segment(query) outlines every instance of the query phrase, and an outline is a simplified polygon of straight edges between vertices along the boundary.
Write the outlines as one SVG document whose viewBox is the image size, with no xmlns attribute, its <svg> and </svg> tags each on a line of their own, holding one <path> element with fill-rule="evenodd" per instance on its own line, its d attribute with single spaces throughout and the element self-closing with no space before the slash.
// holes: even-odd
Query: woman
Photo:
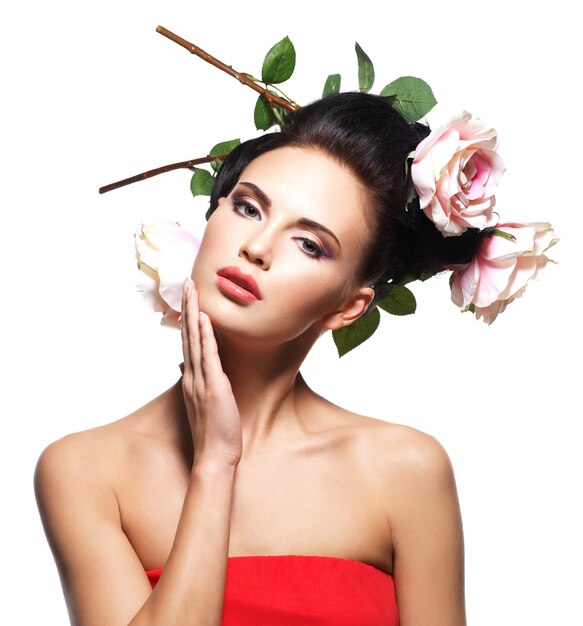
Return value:
<svg viewBox="0 0 583 626">
<path fill-rule="evenodd" d="M 430 129 L 406 122 L 382 97 L 349 93 L 324 98 L 295 112 L 281 131 L 242 144 L 225 159 L 213 188 L 210 218 L 189 280 L 185 281 L 182 305 L 183 376 L 172 388 L 125 418 L 105 426 L 65 437 L 46 448 L 37 465 L 36 488 L 42 518 L 60 573 L 72 623 L 81 625 L 204 624 L 355 624 L 362 626 L 460 626 L 465 624 L 462 527 L 453 473 L 446 453 L 433 438 L 410 428 L 351 413 L 330 403 L 309 388 L 298 370 L 319 335 L 351 324 L 366 312 L 382 279 L 435 272 L 470 260 L 481 240 L 473 228 L 456 237 L 443 237 L 414 200 L 410 205 L 411 180 L 404 163 Z"/>
</svg>

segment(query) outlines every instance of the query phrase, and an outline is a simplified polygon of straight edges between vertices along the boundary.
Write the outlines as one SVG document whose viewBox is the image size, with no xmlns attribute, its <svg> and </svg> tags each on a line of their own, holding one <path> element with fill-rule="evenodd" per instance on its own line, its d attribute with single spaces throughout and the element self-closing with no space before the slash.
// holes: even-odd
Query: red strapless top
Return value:
<svg viewBox="0 0 583 626">
<path fill-rule="evenodd" d="M 228 558 L 222 626 L 398 626 L 398 615 L 392 576 L 383 571 L 363 562 L 328 556 L 278 555 L 274 556 L 237 556 Z M 162 572 L 161 568 L 147 572 L 153 589 L 156 585 Z"/>
</svg>

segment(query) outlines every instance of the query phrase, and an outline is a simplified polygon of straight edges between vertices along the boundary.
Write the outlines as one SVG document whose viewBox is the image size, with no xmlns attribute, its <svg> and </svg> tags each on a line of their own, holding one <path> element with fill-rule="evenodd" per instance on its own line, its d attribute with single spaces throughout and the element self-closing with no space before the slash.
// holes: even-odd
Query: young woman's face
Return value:
<svg viewBox="0 0 583 626">
<path fill-rule="evenodd" d="M 333 327 L 339 322 L 335 314 L 358 289 L 354 279 L 369 234 L 365 216 L 365 190 L 349 170 L 321 152 L 301 148 L 285 147 L 263 154 L 248 165 L 230 195 L 220 200 L 207 225 L 192 275 L 199 293 L 201 309 L 209 314 L 215 328 L 228 335 L 257 341 L 282 342 L 291 340 L 316 324 L 323 329 Z M 358 301 L 356 314 L 351 308 L 349 313 L 357 316 L 364 303 Z M 365 288 L 365 299 L 373 291 Z"/>
</svg>

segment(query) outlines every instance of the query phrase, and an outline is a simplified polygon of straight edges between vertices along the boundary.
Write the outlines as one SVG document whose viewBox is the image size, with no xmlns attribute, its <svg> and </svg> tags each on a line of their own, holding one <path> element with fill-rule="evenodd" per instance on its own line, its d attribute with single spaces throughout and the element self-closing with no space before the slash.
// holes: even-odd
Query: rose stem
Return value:
<svg viewBox="0 0 583 626">
<path fill-rule="evenodd" d="M 271 103 L 277 104 L 290 111 L 295 111 L 298 106 L 269 92 L 266 88 L 262 87 L 249 78 L 248 74 L 238 72 L 231 67 L 222 62 L 195 45 L 168 30 L 162 26 L 157 26 L 156 31 L 183 47 L 191 53 L 196 55 L 207 62 L 230 75 L 249 87 L 262 95 Z"/>
<path fill-rule="evenodd" d="M 162 26 L 158 26 L 156 30 L 163 35 L 214 66 L 222 70 L 259 93 L 265 97 L 273 109 L 273 104 L 277 104 L 291 111 L 297 110 L 298 106 L 278 97 L 256 83 L 245 74 L 235 71 L 232 67 L 225 64 L 200 48 Z M 166 165 L 104 186 L 99 189 L 100 194 L 164 173 L 178 169 L 186 168 L 190 169 L 195 165 L 209 162 L 218 159 L 223 159 L 227 155 L 217 155 L 198 158 L 183 162 Z"/>
<path fill-rule="evenodd" d="M 167 165 L 141 173 L 117 182 L 109 184 L 99 188 L 99 193 L 102 194 L 115 189 L 150 178 L 154 176 L 174 170 L 183 168 L 190 169 L 196 165 L 210 162 L 216 160 L 223 160 L 227 155 L 222 153 L 221 155 L 217 155 L 202 157 L 177 163 Z"/>
</svg>

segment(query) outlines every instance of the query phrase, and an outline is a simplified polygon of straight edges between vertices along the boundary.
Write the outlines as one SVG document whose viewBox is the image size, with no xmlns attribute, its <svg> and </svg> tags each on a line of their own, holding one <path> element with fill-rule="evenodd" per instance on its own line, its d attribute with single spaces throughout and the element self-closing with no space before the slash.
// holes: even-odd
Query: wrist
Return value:
<svg viewBox="0 0 583 626">
<path fill-rule="evenodd" d="M 198 459 L 195 459 L 192 466 L 191 475 L 200 477 L 213 476 L 229 476 L 234 474 L 238 464 L 238 460 L 225 457 L 226 458 L 214 457 L 202 457 Z"/>
</svg>

